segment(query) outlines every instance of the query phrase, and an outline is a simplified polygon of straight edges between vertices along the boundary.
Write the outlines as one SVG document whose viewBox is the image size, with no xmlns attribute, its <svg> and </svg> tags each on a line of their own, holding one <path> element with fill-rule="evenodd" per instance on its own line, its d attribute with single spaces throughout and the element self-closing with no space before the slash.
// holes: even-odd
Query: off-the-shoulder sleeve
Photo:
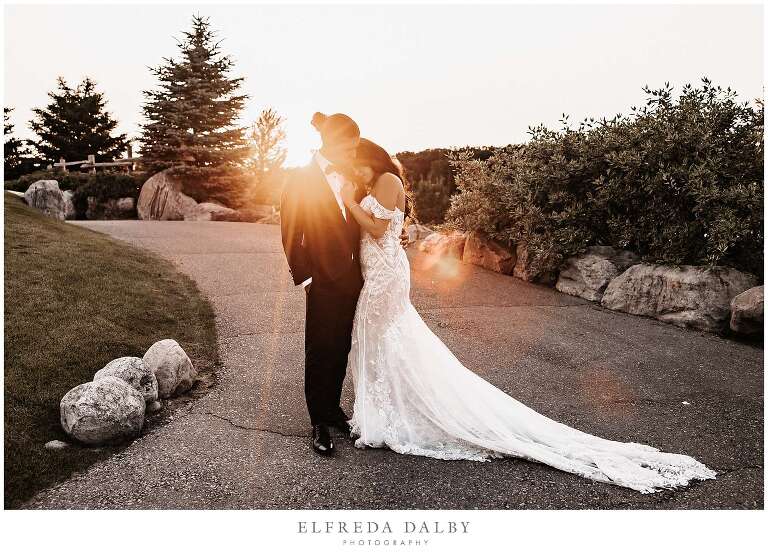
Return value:
<svg viewBox="0 0 768 552">
<path fill-rule="evenodd" d="M 395 214 L 395 210 L 390 210 L 381 205 L 375 197 L 371 195 L 369 195 L 366 201 L 367 202 L 372 214 L 379 219 L 392 219 Z"/>
</svg>

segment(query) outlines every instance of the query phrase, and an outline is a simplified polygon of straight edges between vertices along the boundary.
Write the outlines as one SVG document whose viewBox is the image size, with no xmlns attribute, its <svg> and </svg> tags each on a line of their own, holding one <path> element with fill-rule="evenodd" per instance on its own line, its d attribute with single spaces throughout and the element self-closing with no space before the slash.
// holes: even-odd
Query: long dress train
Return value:
<svg viewBox="0 0 768 552">
<path fill-rule="evenodd" d="M 387 210 L 370 194 L 361 201 L 361 207 L 378 218 L 390 220 L 386 234 L 377 240 L 365 231 L 361 239 L 360 257 L 365 283 L 358 300 L 348 364 L 354 383 L 354 410 L 350 423 L 356 447 L 387 447 L 399 453 L 421 455 L 440 459 L 485 461 L 507 455 L 543 463 L 561 470 L 599 481 L 631 488 L 644 493 L 686 485 L 693 479 L 713 479 L 717 473 L 690 456 L 663 452 L 645 444 L 612 441 L 589 434 L 555 421 L 532 410 L 465 367 L 428 327 L 410 302 L 410 269 L 407 257 L 398 240 L 405 218 L 399 209 Z"/>
</svg>

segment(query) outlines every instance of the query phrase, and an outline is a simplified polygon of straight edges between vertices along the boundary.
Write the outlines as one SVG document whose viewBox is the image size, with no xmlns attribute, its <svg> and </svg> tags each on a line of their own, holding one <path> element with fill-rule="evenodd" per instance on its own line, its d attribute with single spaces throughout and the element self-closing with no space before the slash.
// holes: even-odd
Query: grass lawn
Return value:
<svg viewBox="0 0 768 552">
<path fill-rule="evenodd" d="M 178 272 L 171 263 L 155 255 L 98 233 L 44 216 L 12 194 L 4 193 L 5 233 L 4 327 L 5 397 L 5 508 L 14 508 L 36 492 L 123 448 L 127 445 L 97 449 L 74 445 L 59 451 L 47 451 L 43 444 L 52 439 L 69 441 L 59 422 L 59 400 L 70 388 L 92 379 L 93 374 L 116 356 L 142 356 L 151 343 L 164 338 L 177 339 L 199 371 L 199 380 L 189 395 L 163 402 L 163 410 L 146 418 L 144 432 L 159 424 L 177 407 L 204 392 L 214 383 L 218 361 L 213 309 L 190 278 Z"/>
</svg>

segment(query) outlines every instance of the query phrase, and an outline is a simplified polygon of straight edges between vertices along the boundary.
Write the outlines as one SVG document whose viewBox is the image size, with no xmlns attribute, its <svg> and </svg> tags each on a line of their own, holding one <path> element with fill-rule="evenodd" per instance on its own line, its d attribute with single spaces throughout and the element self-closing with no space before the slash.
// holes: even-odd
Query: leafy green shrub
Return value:
<svg viewBox="0 0 768 552">
<path fill-rule="evenodd" d="M 8 180 L 4 182 L 4 189 L 15 191 L 25 192 L 31 184 L 39 180 L 57 180 L 59 187 L 62 191 L 67 190 L 73 190 L 88 181 L 91 175 L 89 173 L 73 172 L 64 172 L 55 169 L 37 171 L 24 175 L 15 180 Z"/>
<path fill-rule="evenodd" d="M 450 197 L 456 192 L 457 188 L 450 162 L 454 149 L 437 148 L 414 152 L 409 151 L 398 153 L 396 156 L 404 168 L 406 176 L 411 185 L 414 204 L 414 210 L 420 222 L 426 224 L 438 224 L 444 222 L 445 215 L 450 205 Z M 468 147 L 460 149 L 469 154 L 472 158 L 487 159 L 498 148 L 492 147 Z"/>
<path fill-rule="evenodd" d="M 525 242 L 532 258 L 532 269 L 540 275 L 557 269 L 565 258 L 583 251 L 588 245 L 610 245 L 633 250 L 649 261 L 670 264 L 726 265 L 763 276 L 763 104 L 737 103 L 735 93 L 703 79 L 700 87 L 685 86 L 676 101 L 668 84 L 656 91 L 645 87 L 648 104 L 626 117 L 620 114 L 610 120 L 585 120 L 574 131 L 564 116 L 562 129 L 556 132 L 541 126 L 530 128 L 531 140 L 521 148 L 504 148 L 484 162 L 459 151 L 452 155 L 459 193 L 454 196 L 447 216 L 452 226 L 464 229 L 478 229 L 507 244 Z"/>
<path fill-rule="evenodd" d="M 77 218 L 84 218 L 88 207 L 87 197 L 95 197 L 98 202 L 125 197 L 133 197 L 136 206 L 141 187 L 148 177 L 146 173 L 105 172 L 107 171 L 86 175 L 89 177 L 74 192 L 72 200 L 75 208 Z"/>
</svg>

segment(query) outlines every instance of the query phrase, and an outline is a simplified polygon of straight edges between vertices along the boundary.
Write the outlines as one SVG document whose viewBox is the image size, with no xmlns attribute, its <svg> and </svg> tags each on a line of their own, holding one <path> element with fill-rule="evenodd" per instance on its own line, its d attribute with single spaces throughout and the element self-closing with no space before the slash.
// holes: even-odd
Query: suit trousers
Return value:
<svg viewBox="0 0 768 552">
<path fill-rule="evenodd" d="M 306 294 L 305 355 L 305 396 L 311 424 L 326 423 L 348 419 L 340 406 L 343 383 L 346 373 L 347 359 L 351 346 L 353 323 L 357 302 L 363 283 L 359 265 L 355 263 L 351 265 L 350 270 L 337 280 L 327 282 L 314 278 Z"/>
</svg>

